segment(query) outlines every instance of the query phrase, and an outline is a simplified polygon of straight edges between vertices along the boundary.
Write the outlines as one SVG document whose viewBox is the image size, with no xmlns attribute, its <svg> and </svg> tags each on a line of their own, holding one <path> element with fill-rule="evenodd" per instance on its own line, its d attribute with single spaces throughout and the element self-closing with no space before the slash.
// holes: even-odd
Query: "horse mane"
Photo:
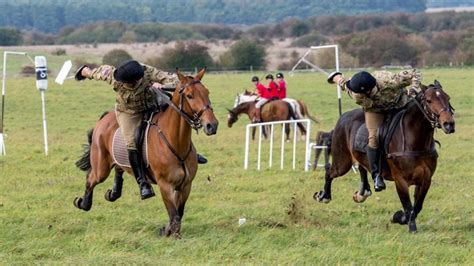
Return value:
<svg viewBox="0 0 474 266">
<path fill-rule="evenodd" d="M 256 104 L 253 102 L 245 102 L 243 103 L 242 103 L 237 106 L 231 110 L 231 112 L 238 115 L 239 114 L 243 112 L 246 112 L 250 106 L 252 104 Z"/>
</svg>

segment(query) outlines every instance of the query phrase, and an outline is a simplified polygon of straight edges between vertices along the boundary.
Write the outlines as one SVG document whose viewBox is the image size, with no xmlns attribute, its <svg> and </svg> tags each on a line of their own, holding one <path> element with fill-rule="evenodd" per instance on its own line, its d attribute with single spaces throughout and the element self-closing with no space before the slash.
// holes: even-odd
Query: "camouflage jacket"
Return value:
<svg viewBox="0 0 474 266">
<path fill-rule="evenodd" d="M 115 80 L 113 74 L 115 70 L 115 66 L 106 65 L 102 65 L 92 70 L 89 79 L 105 81 L 114 87 L 112 88 L 117 92 L 116 99 L 116 110 L 119 111 L 132 114 L 143 112 L 147 110 L 156 108 L 156 96 L 154 92 L 149 89 L 153 83 L 157 82 L 161 84 L 170 84 L 176 86 L 178 85 L 179 81 L 176 75 L 156 69 L 156 68 L 143 64 L 144 68 L 144 78 L 132 88 L 127 87 L 122 83 Z"/>
<path fill-rule="evenodd" d="M 420 73 L 413 69 L 408 71 L 403 71 L 395 74 L 388 71 L 376 71 L 372 74 L 375 78 L 377 82 L 375 87 L 369 93 L 355 93 L 347 89 L 346 85 L 349 80 L 341 79 L 338 82 L 342 90 L 347 90 L 348 94 L 366 111 L 371 112 L 382 112 L 403 107 L 410 99 L 408 91 L 410 95 L 414 92 L 419 92 L 422 77 Z M 410 92 L 405 88 L 410 85 Z"/>
</svg>

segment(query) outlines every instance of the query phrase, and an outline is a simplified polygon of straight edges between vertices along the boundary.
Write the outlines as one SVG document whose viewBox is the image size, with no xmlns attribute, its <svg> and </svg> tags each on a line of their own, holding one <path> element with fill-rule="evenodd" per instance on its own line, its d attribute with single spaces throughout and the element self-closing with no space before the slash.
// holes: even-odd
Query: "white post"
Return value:
<svg viewBox="0 0 474 266">
<path fill-rule="evenodd" d="M 250 129 L 250 125 L 247 125 L 246 130 L 246 138 L 245 151 L 244 168 L 245 170 L 248 169 L 248 163 L 249 157 L 248 159 L 249 153 L 249 145 Z"/>
<path fill-rule="evenodd" d="M 294 171 L 296 168 L 296 149 L 297 133 L 298 129 L 297 124 L 297 122 L 294 122 L 293 124 L 294 128 L 294 132 L 293 145 L 293 159 L 292 163 L 293 169 Z"/>
<path fill-rule="evenodd" d="M 281 143 L 281 162 L 280 169 L 282 170 L 284 166 L 284 151 L 285 135 L 285 125 L 282 126 Z"/>
<path fill-rule="evenodd" d="M 272 159 L 273 143 L 273 138 L 274 128 L 274 124 L 271 125 L 270 139 L 269 158 L 269 168 L 273 167 L 272 166 Z"/>
<path fill-rule="evenodd" d="M 4 133 L 3 129 L 4 123 L 4 113 L 5 107 L 4 109 L 5 101 L 5 86 L 6 70 L 6 66 L 7 52 L 4 52 L 3 61 L 3 66 L 2 85 L 2 108 L 1 112 L 2 112 L 1 116 L 0 135 L 0 154 L 2 155 L 6 155 L 6 152 L 4 138 L 3 133 Z"/>
<path fill-rule="evenodd" d="M 343 115 L 342 114 L 342 110 L 341 93 L 341 89 L 338 83 L 337 88 L 338 105 L 339 111 L 339 116 Z M 336 44 L 335 48 L 335 52 L 336 66 L 336 71 L 339 71 L 339 60 L 338 51 L 338 47 Z"/>
<path fill-rule="evenodd" d="M 258 154 L 257 169 L 260 170 L 261 162 L 261 150 L 262 134 L 262 125 L 260 125 L 259 130 L 259 137 L 258 150 Z"/>
<path fill-rule="evenodd" d="M 6 68 L 7 56 L 8 54 L 17 55 L 26 55 L 26 53 L 25 52 L 5 51 L 4 50 L 3 59 L 3 66 L 2 87 L 2 105 L 1 114 L 0 135 L 0 155 L 6 155 L 6 151 L 4 137 L 4 117 L 5 107 L 4 109 L 5 103 L 5 95 L 6 91 L 5 87 L 6 81 Z"/>
<path fill-rule="evenodd" d="M 307 124 L 307 128 L 306 145 L 305 163 L 305 171 L 309 171 L 309 167 L 311 154 L 310 142 L 311 130 L 311 126 L 309 121 L 307 121 L 306 126 Z"/>
<path fill-rule="evenodd" d="M 42 107 L 43 125 L 44 144 L 44 147 L 45 155 L 48 155 L 48 141 L 46 116 L 45 103 L 45 90 L 41 90 Z"/>
</svg>

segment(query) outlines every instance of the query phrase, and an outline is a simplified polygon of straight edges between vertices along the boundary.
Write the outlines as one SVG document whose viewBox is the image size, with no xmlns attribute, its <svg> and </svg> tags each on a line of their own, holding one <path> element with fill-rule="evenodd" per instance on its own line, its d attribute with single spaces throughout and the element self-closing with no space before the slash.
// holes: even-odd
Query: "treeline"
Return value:
<svg viewBox="0 0 474 266">
<path fill-rule="evenodd" d="M 341 64 L 348 67 L 367 66 L 398 65 L 427 66 L 453 64 L 458 65 L 466 64 L 474 65 L 474 12 L 457 13 L 453 12 L 442 13 L 393 14 L 389 15 L 335 16 L 317 17 L 305 20 L 289 19 L 279 23 L 255 26 L 247 28 L 217 25 L 175 24 L 149 23 L 135 24 L 126 24 L 122 22 L 102 22 L 76 27 L 65 27 L 56 35 L 0 27 L 0 45 L 57 44 L 105 43 L 164 42 L 179 40 L 238 40 L 245 39 L 260 45 L 264 48 L 270 45 L 276 40 L 290 38 L 294 47 L 306 47 L 325 44 L 339 44 L 342 52 Z M 289 68 L 298 58 L 298 54 L 292 53 L 287 61 L 280 65 L 280 69 Z M 218 61 L 227 62 L 233 61 L 229 57 Z M 332 58 L 327 58 L 326 62 L 333 62 Z M 185 51 L 185 47 L 180 47 L 181 51 Z M 249 62 L 247 66 L 254 65 Z"/>
<path fill-rule="evenodd" d="M 111 0 L 98 1 L 94 0 L 24 0 L 18 1 L 0 0 L 0 25 L 51 33 L 56 33 L 65 26 L 77 26 L 102 21 L 121 21 L 128 24 L 133 23 L 157 22 L 174 23 L 204 23 L 252 25 L 259 23 L 273 23 L 282 21 L 289 18 L 307 18 L 322 15 L 353 15 L 371 13 L 400 12 L 423 12 L 426 7 L 426 0 L 397 1 L 391 0 L 301 0 L 258 0 L 176 0 L 172 1 L 164 0 L 123 0 L 119 1 Z"/>
</svg>

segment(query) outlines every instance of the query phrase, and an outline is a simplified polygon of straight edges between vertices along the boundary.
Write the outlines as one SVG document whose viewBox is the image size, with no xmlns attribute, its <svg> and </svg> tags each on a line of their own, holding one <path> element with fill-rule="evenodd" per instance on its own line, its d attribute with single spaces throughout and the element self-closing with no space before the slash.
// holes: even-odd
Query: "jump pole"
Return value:
<svg viewBox="0 0 474 266">
<path fill-rule="evenodd" d="M 6 155 L 6 151 L 4 137 L 4 121 L 5 101 L 5 97 L 6 71 L 6 67 L 7 57 L 9 54 L 12 55 L 20 55 L 27 56 L 27 53 L 25 52 L 8 51 L 4 51 L 3 58 L 3 65 L 2 86 L 2 102 L 0 130 L 0 155 Z"/>
</svg>

